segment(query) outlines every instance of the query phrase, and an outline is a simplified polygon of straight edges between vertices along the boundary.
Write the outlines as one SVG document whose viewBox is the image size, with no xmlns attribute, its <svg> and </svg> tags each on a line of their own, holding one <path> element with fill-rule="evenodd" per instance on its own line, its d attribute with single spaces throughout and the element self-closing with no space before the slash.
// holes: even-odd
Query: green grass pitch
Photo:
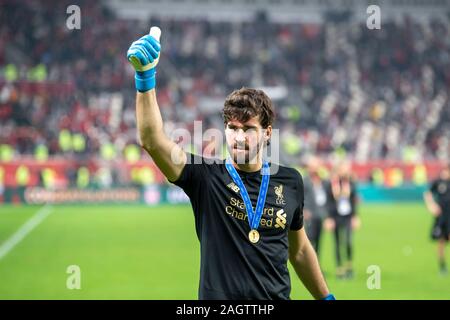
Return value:
<svg viewBox="0 0 450 320">
<path fill-rule="evenodd" d="M 0 299 L 196 299 L 199 275 L 199 246 L 195 233 L 191 207 L 187 205 L 150 207 L 138 206 L 54 206 L 51 213 L 0 260 Z M 331 234 L 326 233 L 322 240 L 321 264 L 329 286 L 338 299 L 450 299 L 450 276 L 441 276 L 438 272 L 435 243 L 431 242 L 428 236 L 431 224 L 431 216 L 420 202 L 404 204 L 362 205 L 361 214 L 362 226 L 355 234 L 355 278 L 351 280 L 337 280 L 334 275 L 333 244 Z M 0 206 L 0 246 L 39 210 L 39 206 L 5 206 Z M 68 290 L 66 283 L 69 276 L 66 269 L 71 265 L 78 265 L 81 271 L 81 289 Z M 312 299 L 290 267 L 292 283 L 291 299 Z M 371 275 L 366 272 L 369 265 L 377 265 L 381 271 L 381 288 L 369 290 L 366 282 Z M 447 260 L 450 264 L 450 254 L 447 249 Z"/>
</svg>

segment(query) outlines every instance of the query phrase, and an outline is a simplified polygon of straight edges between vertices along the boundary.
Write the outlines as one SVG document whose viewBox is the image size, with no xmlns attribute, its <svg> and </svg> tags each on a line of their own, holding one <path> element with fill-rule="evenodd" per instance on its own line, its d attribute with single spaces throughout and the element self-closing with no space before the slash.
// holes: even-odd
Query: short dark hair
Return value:
<svg viewBox="0 0 450 320">
<path fill-rule="evenodd" d="M 237 120 L 241 122 L 245 122 L 254 117 L 259 115 L 259 121 L 262 127 L 266 128 L 273 123 L 275 116 L 271 99 L 261 90 L 243 87 L 243 88 L 236 90 L 229 94 L 224 103 L 223 114 L 223 118 L 225 126 L 230 120 Z"/>
</svg>

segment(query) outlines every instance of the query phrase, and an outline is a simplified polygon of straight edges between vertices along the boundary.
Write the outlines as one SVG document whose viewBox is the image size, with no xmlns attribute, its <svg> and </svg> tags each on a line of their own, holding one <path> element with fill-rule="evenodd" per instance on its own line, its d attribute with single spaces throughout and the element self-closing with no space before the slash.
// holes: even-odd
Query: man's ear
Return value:
<svg viewBox="0 0 450 320">
<path fill-rule="evenodd" d="M 269 125 L 266 129 L 265 132 L 264 136 L 264 140 L 268 146 L 270 144 L 270 140 L 272 133 L 272 126 Z"/>
</svg>

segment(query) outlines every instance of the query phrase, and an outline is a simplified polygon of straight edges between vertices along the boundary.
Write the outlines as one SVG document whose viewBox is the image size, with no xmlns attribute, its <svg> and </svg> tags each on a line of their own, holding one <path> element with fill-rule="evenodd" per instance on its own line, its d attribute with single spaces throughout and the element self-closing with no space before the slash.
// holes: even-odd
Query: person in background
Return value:
<svg viewBox="0 0 450 320">
<path fill-rule="evenodd" d="M 337 165 L 330 178 L 330 182 L 327 189 L 328 207 L 329 218 L 325 222 L 325 229 L 334 231 L 335 247 L 335 256 L 337 269 L 336 273 L 337 279 L 353 278 L 354 275 L 352 262 L 353 260 L 353 230 L 359 227 L 360 221 L 357 215 L 357 206 L 358 198 L 355 183 L 351 176 L 351 167 L 349 162 L 344 162 Z"/>
<path fill-rule="evenodd" d="M 323 222 L 327 215 L 327 197 L 326 188 L 328 183 L 320 177 L 319 172 L 321 165 L 320 159 L 316 157 L 310 157 L 307 161 L 307 174 L 304 180 L 305 197 L 304 206 L 304 218 L 306 231 L 309 239 L 315 250 L 318 257 L 319 257 L 320 244 L 320 240 L 322 233 Z"/>
<path fill-rule="evenodd" d="M 445 168 L 441 172 L 439 178 L 433 181 L 430 186 L 429 190 L 424 193 L 424 198 L 427 208 L 435 218 L 431 235 L 432 239 L 438 241 L 438 261 L 441 275 L 446 275 L 448 272 L 445 257 L 445 247 L 450 238 L 450 164 L 447 164 Z"/>
</svg>

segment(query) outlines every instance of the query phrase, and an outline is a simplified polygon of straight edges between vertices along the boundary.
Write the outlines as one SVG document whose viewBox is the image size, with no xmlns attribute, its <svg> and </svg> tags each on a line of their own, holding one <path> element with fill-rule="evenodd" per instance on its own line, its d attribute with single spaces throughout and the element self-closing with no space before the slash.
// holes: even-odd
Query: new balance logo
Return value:
<svg viewBox="0 0 450 320">
<path fill-rule="evenodd" d="M 240 190 L 238 186 L 233 182 L 231 182 L 231 183 L 226 186 L 235 192 L 238 193 L 239 193 Z"/>
</svg>

